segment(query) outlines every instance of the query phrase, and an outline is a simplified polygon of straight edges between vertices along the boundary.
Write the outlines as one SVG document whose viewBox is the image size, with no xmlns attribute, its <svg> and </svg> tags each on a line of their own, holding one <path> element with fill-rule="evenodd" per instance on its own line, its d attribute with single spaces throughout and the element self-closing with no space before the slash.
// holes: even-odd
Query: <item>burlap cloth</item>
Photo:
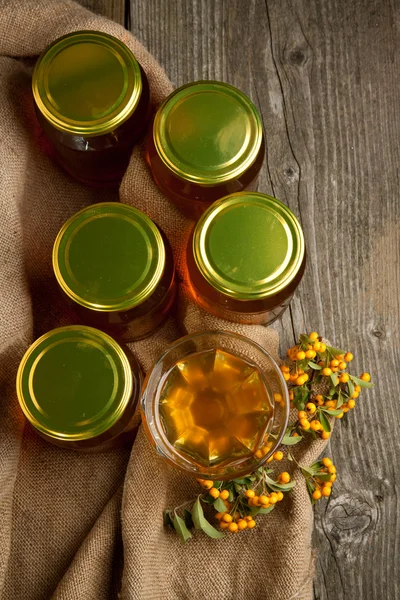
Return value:
<svg viewBox="0 0 400 600">
<path fill-rule="evenodd" d="M 51 250 L 55 235 L 65 220 L 85 205 L 114 198 L 113 192 L 89 189 L 72 181 L 42 152 L 40 134 L 35 121 L 30 87 L 33 60 L 53 39 L 77 29 L 99 29 L 116 36 L 130 47 L 148 74 L 154 102 L 158 104 L 173 88 L 161 68 L 140 44 L 120 26 L 95 15 L 70 1 L 40 0 L 0 0 L 0 180 L 1 216 L 0 239 L 0 346 L 1 350 L 0 457 L 0 597 L 4 600 L 64 599 L 69 600 L 106 600 L 110 598 L 164 600 L 311 599 L 311 555 L 312 509 L 301 475 L 293 475 L 299 482 L 293 493 L 272 514 L 259 519 L 257 530 L 215 541 L 200 533 L 184 547 L 173 532 L 163 529 L 162 509 L 175 506 L 196 493 L 197 485 L 159 460 L 140 429 L 133 447 L 98 454 L 81 454 L 52 447 L 26 427 L 18 406 L 15 390 L 15 375 L 21 357 L 33 339 L 53 327 L 74 321 L 59 303 L 51 270 Z M 136 149 L 120 190 L 120 200 L 143 210 L 164 228 L 174 248 L 178 271 L 181 267 L 180 251 L 191 224 L 157 191 L 144 162 L 142 148 Z M 146 371 L 167 344 L 188 331 L 224 328 L 244 333 L 277 355 L 277 334 L 260 326 L 237 326 L 212 318 L 187 302 L 181 290 L 179 318 L 172 318 L 151 338 L 131 346 Z M 300 460 L 306 465 L 318 456 L 324 445 L 320 443 L 304 450 Z"/>
</svg>

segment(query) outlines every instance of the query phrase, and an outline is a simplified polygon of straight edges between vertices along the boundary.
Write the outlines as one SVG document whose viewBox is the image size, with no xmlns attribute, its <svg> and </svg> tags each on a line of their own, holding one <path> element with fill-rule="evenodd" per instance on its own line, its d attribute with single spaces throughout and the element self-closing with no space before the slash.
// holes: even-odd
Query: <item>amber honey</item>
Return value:
<svg viewBox="0 0 400 600">
<path fill-rule="evenodd" d="M 159 401 L 159 412 L 161 423 L 168 441 L 177 451 L 193 460 L 200 466 L 215 466 L 234 462 L 235 458 L 242 459 L 255 453 L 262 444 L 272 424 L 273 408 L 265 377 L 257 367 L 241 358 L 222 350 L 216 349 L 194 353 L 177 362 L 166 374 Z"/>
</svg>

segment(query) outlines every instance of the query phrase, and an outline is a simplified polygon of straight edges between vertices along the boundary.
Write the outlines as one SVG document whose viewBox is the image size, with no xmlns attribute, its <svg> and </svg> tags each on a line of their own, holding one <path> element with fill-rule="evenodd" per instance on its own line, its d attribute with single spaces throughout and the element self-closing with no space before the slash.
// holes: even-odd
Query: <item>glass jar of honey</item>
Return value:
<svg viewBox="0 0 400 600">
<path fill-rule="evenodd" d="M 25 354 L 18 369 L 16 385 L 20 407 L 31 425 L 46 440 L 62 447 L 78 450 L 104 450 L 125 438 L 132 438 L 132 429 L 139 424 L 138 402 L 140 395 L 142 378 L 139 366 L 133 356 L 108 335 L 91 327 L 81 326 L 67 326 L 50 331 L 35 341 Z"/>
<path fill-rule="evenodd" d="M 128 47 L 115 37 L 98 31 L 79 31 L 71 33 L 56 40 L 43 52 L 36 64 L 33 75 L 32 86 L 38 120 L 61 166 L 73 177 L 86 184 L 99 187 L 118 185 L 127 167 L 133 146 L 145 133 L 150 117 L 150 91 L 146 75 Z"/>
<path fill-rule="evenodd" d="M 96 327 L 125 342 L 140 339 L 149 335 L 163 323 L 172 307 L 176 293 L 175 271 L 172 250 L 167 239 L 150 218 L 140 211 L 125 204 L 109 202 L 92 205 L 72 216 L 61 229 L 55 241 L 53 252 L 53 267 L 56 278 L 65 297 L 72 301 L 75 310 L 83 323 Z"/>
<path fill-rule="evenodd" d="M 153 126 L 153 135 L 149 135 L 147 158 L 154 179 L 161 191 L 189 217 L 196 218 L 214 201 L 229 194 L 245 190 L 255 190 L 259 172 L 263 163 L 265 151 L 261 118 L 256 108 L 247 96 L 233 86 L 218 81 L 198 81 L 179 88 L 168 97 L 156 113 Z"/>
<path fill-rule="evenodd" d="M 234 478 L 251 473 L 264 463 L 278 447 L 286 430 L 289 413 L 288 389 L 278 366 L 268 352 L 246 337 L 228 332 L 212 331 L 198 333 L 184 337 L 172 344 L 160 357 L 146 377 L 141 402 L 141 410 L 146 434 L 160 456 L 169 461 L 172 465 L 203 479 L 217 480 Z"/>
<path fill-rule="evenodd" d="M 302 279 L 306 264 L 304 238 L 300 224 L 288 207 L 274 197 L 254 192 L 243 192 L 230 195 L 214 203 L 200 218 L 191 235 L 187 249 L 187 279 L 189 292 L 193 300 L 203 309 L 217 316 L 230 321 L 247 324 L 269 324 L 279 317 L 287 307 L 294 292 Z"/>
</svg>

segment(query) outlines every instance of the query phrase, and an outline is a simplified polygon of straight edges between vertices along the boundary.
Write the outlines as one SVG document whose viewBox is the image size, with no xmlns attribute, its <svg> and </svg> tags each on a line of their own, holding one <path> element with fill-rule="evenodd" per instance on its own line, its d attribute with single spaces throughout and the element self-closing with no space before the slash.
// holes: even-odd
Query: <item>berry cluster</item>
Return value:
<svg viewBox="0 0 400 600">
<path fill-rule="evenodd" d="M 336 468 L 333 463 L 332 460 L 326 457 L 307 468 L 301 467 L 302 472 L 306 480 L 307 488 L 311 497 L 313 504 L 323 497 L 330 497 L 333 483 L 336 481 Z"/>
<path fill-rule="evenodd" d="M 298 344 L 288 350 L 287 355 L 293 365 L 281 365 L 281 370 L 284 378 L 288 383 L 291 406 L 297 408 L 297 421 L 290 428 L 289 435 L 303 437 L 307 433 L 311 433 L 314 437 L 318 436 L 325 440 L 329 439 L 331 432 L 331 425 L 329 417 L 340 419 L 350 410 L 356 406 L 356 401 L 363 387 L 371 387 L 370 376 L 366 371 L 358 378 L 346 372 L 348 365 L 354 358 L 352 352 L 345 352 L 325 344 L 317 332 L 312 332 L 308 335 L 301 335 Z M 325 393 L 318 393 L 318 388 L 322 388 Z"/>
</svg>

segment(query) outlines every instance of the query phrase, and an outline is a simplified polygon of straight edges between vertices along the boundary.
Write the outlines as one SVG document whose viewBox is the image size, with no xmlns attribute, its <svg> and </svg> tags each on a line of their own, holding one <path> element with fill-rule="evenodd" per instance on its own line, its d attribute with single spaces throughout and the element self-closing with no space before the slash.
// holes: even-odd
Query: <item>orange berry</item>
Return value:
<svg viewBox="0 0 400 600">
<path fill-rule="evenodd" d="M 312 341 L 318 340 L 319 336 L 320 335 L 316 332 L 311 332 L 308 337 L 312 340 L 314 340 Z"/>
<path fill-rule="evenodd" d="M 302 418 L 299 422 L 301 427 L 306 431 L 310 429 L 310 424 L 307 419 Z"/>
<path fill-rule="evenodd" d="M 279 403 L 283 402 L 283 396 L 279 393 L 274 393 L 274 401 Z"/>
<path fill-rule="evenodd" d="M 233 523 L 230 523 L 228 528 L 231 533 L 236 533 L 238 530 L 238 526 L 237 524 L 232 522 Z"/>
<path fill-rule="evenodd" d="M 331 367 L 332 371 L 332 373 L 334 373 L 338 372 L 339 368 L 337 367 Z"/>
<path fill-rule="evenodd" d="M 289 367 L 286 365 L 282 365 L 281 364 L 280 369 L 283 373 L 289 373 L 290 371 Z"/>
<path fill-rule="evenodd" d="M 223 517 L 225 513 L 219 512 L 217 512 L 216 515 L 215 514 L 217 520 L 221 520 Z"/>
<path fill-rule="evenodd" d="M 322 375 L 326 376 L 330 376 L 332 373 L 332 372 L 331 368 L 327 367 L 326 366 L 323 370 L 322 368 Z"/>
<path fill-rule="evenodd" d="M 253 520 L 248 521 L 247 525 L 248 529 L 253 529 L 256 525 L 256 524 L 255 520 L 251 519 Z"/>
<path fill-rule="evenodd" d="M 274 492 L 270 494 L 269 499 L 269 503 L 272 504 L 276 504 L 278 501 L 278 497 L 276 493 Z"/>
<path fill-rule="evenodd" d="M 278 451 L 273 454 L 273 458 L 278 461 L 282 460 L 284 456 L 282 451 Z"/>
<path fill-rule="evenodd" d="M 304 351 L 300 351 L 296 353 L 296 360 L 304 360 L 306 356 Z"/>
<path fill-rule="evenodd" d="M 322 431 L 321 434 L 321 438 L 324 440 L 326 440 L 330 438 L 331 434 L 331 433 L 326 431 Z"/>
<path fill-rule="evenodd" d="M 324 482 L 324 487 L 328 487 L 332 488 L 333 483 L 330 481 L 328 482 Z"/>
<path fill-rule="evenodd" d="M 260 504 L 259 500 L 260 500 L 259 496 L 254 496 L 253 500 L 252 498 L 253 506 L 258 506 Z"/>
<path fill-rule="evenodd" d="M 336 472 L 336 467 L 332 464 L 328 466 L 328 473 L 332 474 L 336 474 L 337 470 Z"/>
<path fill-rule="evenodd" d="M 334 474 L 332 474 L 330 478 L 330 482 L 332 482 L 336 481 L 337 476 L 335 472 Z"/>
<path fill-rule="evenodd" d="M 210 490 L 213 486 L 213 481 L 209 480 L 204 480 L 202 484 L 202 487 L 206 489 L 206 490 Z"/>
<path fill-rule="evenodd" d="M 321 461 L 323 466 L 328 467 L 333 465 L 333 463 L 331 459 L 327 457 L 324 457 Z"/>
<path fill-rule="evenodd" d="M 283 375 L 285 381 L 289 381 L 290 379 L 290 374 L 286 372 L 284 372 Z"/>
<path fill-rule="evenodd" d="M 244 519 L 240 519 L 238 522 L 238 528 L 239 530 L 243 530 L 247 528 L 248 524 L 246 520 Z"/>
<path fill-rule="evenodd" d="M 369 373 L 365 372 L 360 376 L 360 379 L 366 382 L 369 382 L 371 379 L 371 377 Z"/>
<path fill-rule="evenodd" d="M 270 503 L 270 499 L 269 497 L 265 495 L 261 495 L 259 499 L 261 504 L 266 505 Z"/>
<path fill-rule="evenodd" d="M 315 500 L 319 500 L 320 499 L 322 495 L 320 490 L 316 489 L 312 494 L 312 498 Z"/>
<path fill-rule="evenodd" d="M 245 516 L 244 519 L 245 520 L 248 522 L 254 519 L 253 518 L 252 516 Z"/>
<path fill-rule="evenodd" d="M 298 414 L 298 419 L 302 419 L 307 418 L 307 413 L 304 411 L 299 411 Z"/>
<path fill-rule="evenodd" d="M 313 431 L 318 431 L 322 429 L 322 427 L 321 423 L 317 420 L 312 420 L 310 424 L 310 426 Z"/>
<path fill-rule="evenodd" d="M 227 490 L 222 490 L 220 493 L 220 498 L 223 500 L 227 500 L 229 497 L 229 491 Z"/>
<path fill-rule="evenodd" d="M 283 500 L 284 496 L 284 495 L 280 490 L 278 493 L 277 491 L 278 502 Z"/>
<path fill-rule="evenodd" d="M 336 355 L 336 357 L 339 361 L 344 360 L 344 354 L 340 354 Z"/>
<path fill-rule="evenodd" d="M 354 388 L 355 392 L 360 393 L 361 391 L 361 386 L 357 385 L 355 385 Z"/>
<path fill-rule="evenodd" d="M 320 343 L 320 350 L 319 348 L 320 353 L 324 353 L 326 350 L 326 344 L 324 343 Z"/>
<path fill-rule="evenodd" d="M 339 366 L 340 371 L 341 370 L 345 370 L 347 367 L 347 363 L 345 361 L 341 361 L 338 366 Z"/>
<path fill-rule="evenodd" d="M 339 360 L 335 359 L 334 359 L 330 361 L 330 367 L 338 367 L 340 363 L 339 364 Z"/>
<path fill-rule="evenodd" d="M 196 478 L 196 480 L 198 483 L 202 485 L 203 484 L 205 480 L 200 478 Z"/>
<path fill-rule="evenodd" d="M 263 453 L 261 449 L 260 449 L 255 452 L 255 457 L 259 459 L 263 458 Z"/>
<path fill-rule="evenodd" d="M 331 493 L 331 488 L 326 486 L 325 485 L 322 489 L 322 496 L 327 497 L 329 497 Z"/>
<path fill-rule="evenodd" d="M 334 408 L 335 404 L 335 402 L 331 400 L 329 400 L 325 402 L 325 407 L 328 408 Z"/>
<path fill-rule="evenodd" d="M 342 373 L 339 377 L 339 381 L 342 383 L 346 383 L 348 382 L 350 378 L 348 374 L 346 373 Z"/>
<path fill-rule="evenodd" d="M 313 347 L 316 352 L 319 352 L 320 351 L 321 343 L 319 341 L 315 341 L 314 345 Z"/>
<path fill-rule="evenodd" d="M 356 405 L 356 403 L 354 399 L 350 399 L 348 402 L 348 407 L 349 409 L 353 409 Z"/>
<path fill-rule="evenodd" d="M 273 460 L 273 455 L 269 457 L 266 462 L 269 463 L 271 463 Z"/>
<path fill-rule="evenodd" d="M 245 494 L 247 498 L 254 498 L 255 496 L 255 492 L 253 490 L 249 489 L 247 490 L 246 490 Z"/>
<path fill-rule="evenodd" d="M 305 355 L 307 359 L 311 359 L 315 358 L 316 354 L 316 351 L 312 350 L 307 350 L 305 353 Z"/>
<path fill-rule="evenodd" d="M 219 524 L 220 528 L 224 530 L 224 529 L 228 529 L 229 525 L 229 523 L 222 520 Z"/>
<path fill-rule="evenodd" d="M 339 419 L 343 418 L 344 414 L 342 411 L 340 414 L 336 415 L 337 416 L 334 418 Z"/>
<path fill-rule="evenodd" d="M 316 405 L 310 402 L 306 404 L 306 408 L 309 413 L 309 414 L 313 415 L 316 411 Z"/>
<path fill-rule="evenodd" d="M 279 480 L 283 483 L 289 483 L 291 479 L 290 474 L 287 472 L 282 472 L 278 477 Z"/>
<path fill-rule="evenodd" d="M 352 353 L 351 352 L 347 352 L 344 357 L 344 359 L 346 362 L 350 362 L 352 361 L 354 357 Z"/>
<path fill-rule="evenodd" d="M 231 523 L 233 519 L 231 515 L 229 514 L 224 514 L 223 519 L 223 521 L 227 523 Z"/>
<path fill-rule="evenodd" d="M 209 490 L 209 494 L 215 499 L 217 499 L 220 495 L 220 493 L 218 489 L 213 487 Z"/>
<path fill-rule="evenodd" d="M 308 379 L 308 377 L 305 373 L 304 375 L 300 375 L 300 376 L 296 378 L 295 382 L 297 386 L 302 386 Z"/>
</svg>

